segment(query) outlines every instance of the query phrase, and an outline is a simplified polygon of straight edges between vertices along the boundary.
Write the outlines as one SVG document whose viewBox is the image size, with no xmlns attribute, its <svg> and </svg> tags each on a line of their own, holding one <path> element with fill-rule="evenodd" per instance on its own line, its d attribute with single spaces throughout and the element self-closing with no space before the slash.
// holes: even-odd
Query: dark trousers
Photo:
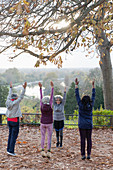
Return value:
<svg viewBox="0 0 113 170">
<path fill-rule="evenodd" d="M 85 155 L 85 139 L 87 139 L 87 155 L 90 155 L 91 154 L 92 142 L 91 135 L 92 137 L 92 129 L 83 129 L 79 128 L 81 143 L 81 155 Z"/>
<path fill-rule="evenodd" d="M 16 140 L 18 136 L 19 130 L 19 119 L 18 122 L 16 122 L 8 121 L 9 133 L 8 140 L 7 151 L 11 153 L 14 153 L 14 151 Z"/>
<path fill-rule="evenodd" d="M 59 143 L 61 148 L 62 147 L 63 135 L 64 121 L 65 120 L 58 121 L 54 120 L 54 127 L 56 131 L 57 145 L 56 143 L 57 148 L 59 145 Z M 59 135 L 60 137 L 60 142 L 59 141 Z"/>
<path fill-rule="evenodd" d="M 62 146 L 63 134 L 63 128 L 62 130 L 56 131 L 57 144 L 58 146 L 60 144 L 61 148 Z M 60 143 L 59 141 L 59 133 L 60 135 Z"/>
</svg>

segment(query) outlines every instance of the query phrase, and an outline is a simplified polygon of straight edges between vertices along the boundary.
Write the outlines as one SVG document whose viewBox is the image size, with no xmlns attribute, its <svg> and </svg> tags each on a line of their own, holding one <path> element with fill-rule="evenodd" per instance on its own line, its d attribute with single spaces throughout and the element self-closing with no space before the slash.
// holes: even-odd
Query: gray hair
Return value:
<svg viewBox="0 0 113 170">
<path fill-rule="evenodd" d="M 55 95 L 55 101 L 58 99 L 60 99 L 60 102 L 62 102 L 63 98 L 61 95 Z"/>
<path fill-rule="evenodd" d="M 42 99 L 42 103 L 44 104 L 48 104 L 49 106 L 50 102 L 49 104 L 50 100 L 50 96 L 44 96 Z"/>
</svg>

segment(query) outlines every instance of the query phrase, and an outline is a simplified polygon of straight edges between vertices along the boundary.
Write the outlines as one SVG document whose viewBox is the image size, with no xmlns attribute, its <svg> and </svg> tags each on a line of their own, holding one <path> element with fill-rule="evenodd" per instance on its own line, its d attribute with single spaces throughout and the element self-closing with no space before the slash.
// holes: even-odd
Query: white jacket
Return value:
<svg viewBox="0 0 113 170">
<path fill-rule="evenodd" d="M 20 105 L 19 105 L 22 99 L 24 98 L 25 91 L 24 87 L 21 94 L 18 98 L 19 99 L 17 99 L 13 101 L 11 100 L 12 88 L 9 89 L 9 94 L 7 98 L 6 105 L 7 111 L 6 112 L 6 116 L 10 118 L 21 117 L 22 117 L 22 114 L 20 109 Z"/>
</svg>

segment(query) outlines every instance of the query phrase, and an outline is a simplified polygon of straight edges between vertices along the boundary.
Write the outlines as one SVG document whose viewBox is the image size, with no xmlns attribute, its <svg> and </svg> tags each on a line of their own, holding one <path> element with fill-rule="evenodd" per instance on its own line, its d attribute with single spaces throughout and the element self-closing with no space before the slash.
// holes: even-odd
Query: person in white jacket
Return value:
<svg viewBox="0 0 113 170">
<path fill-rule="evenodd" d="M 19 117 L 22 117 L 22 114 L 20 109 L 20 105 L 19 105 L 21 101 L 24 97 L 25 91 L 27 84 L 27 82 L 24 83 L 22 92 L 20 96 L 18 98 L 18 95 L 14 93 L 12 93 L 12 82 L 10 82 L 10 87 L 9 92 L 6 103 L 7 110 L 6 113 L 7 118 L 7 122 L 9 129 L 8 143 L 7 146 L 7 154 L 14 156 L 16 156 L 16 154 L 14 152 L 16 140 L 18 136 L 19 130 Z"/>
</svg>

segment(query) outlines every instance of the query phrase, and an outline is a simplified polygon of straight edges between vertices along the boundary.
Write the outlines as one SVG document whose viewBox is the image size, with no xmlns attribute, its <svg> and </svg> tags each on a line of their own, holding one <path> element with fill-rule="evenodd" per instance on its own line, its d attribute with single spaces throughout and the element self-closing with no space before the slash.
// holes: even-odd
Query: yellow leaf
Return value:
<svg viewBox="0 0 113 170">
<path fill-rule="evenodd" d="M 24 4 L 29 5 L 29 3 L 25 0 L 23 0 Z"/>
<path fill-rule="evenodd" d="M 84 37 L 82 40 L 82 42 L 85 42 L 86 41 Z"/>
<path fill-rule="evenodd" d="M 51 48 L 50 46 L 50 50 L 53 50 L 52 46 Z"/>
<path fill-rule="evenodd" d="M 96 24 L 96 21 L 95 20 L 91 20 L 94 25 Z"/>
<path fill-rule="evenodd" d="M 19 40 L 17 40 L 17 46 L 20 46 L 21 45 L 21 41 Z"/>
<path fill-rule="evenodd" d="M 35 65 L 35 67 L 39 67 L 40 63 L 40 61 L 38 60 Z"/>
<path fill-rule="evenodd" d="M 83 26 L 82 31 L 85 31 L 87 29 L 84 27 Z"/>
<path fill-rule="evenodd" d="M 104 42 L 104 40 L 102 39 L 100 39 L 100 42 Z"/>
<path fill-rule="evenodd" d="M 98 45 L 102 45 L 102 42 L 99 42 Z"/>
<path fill-rule="evenodd" d="M 110 43 L 112 46 L 113 44 L 113 38 L 111 38 Z"/>
<path fill-rule="evenodd" d="M 102 61 L 99 61 L 99 64 L 102 64 Z"/>
<path fill-rule="evenodd" d="M 77 46 L 78 47 L 81 45 L 78 43 Z"/>
<path fill-rule="evenodd" d="M 30 26 L 30 22 L 27 20 L 25 24 L 25 27 L 28 29 Z"/>
<path fill-rule="evenodd" d="M 9 13 L 11 13 L 15 10 L 14 9 L 13 7 L 9 9 Z"/>
<path fill-rule="evenodd" d="M 24 28 L 23 33 L 22 31 L 23 35 L 28 35 L 29 33 L 28 29 Z"/>
<path fill-rule="evenodd" d="M 107 24 L 105 28 L 108 30 L 110 29 L 110 28 Z"/>
</svg>

